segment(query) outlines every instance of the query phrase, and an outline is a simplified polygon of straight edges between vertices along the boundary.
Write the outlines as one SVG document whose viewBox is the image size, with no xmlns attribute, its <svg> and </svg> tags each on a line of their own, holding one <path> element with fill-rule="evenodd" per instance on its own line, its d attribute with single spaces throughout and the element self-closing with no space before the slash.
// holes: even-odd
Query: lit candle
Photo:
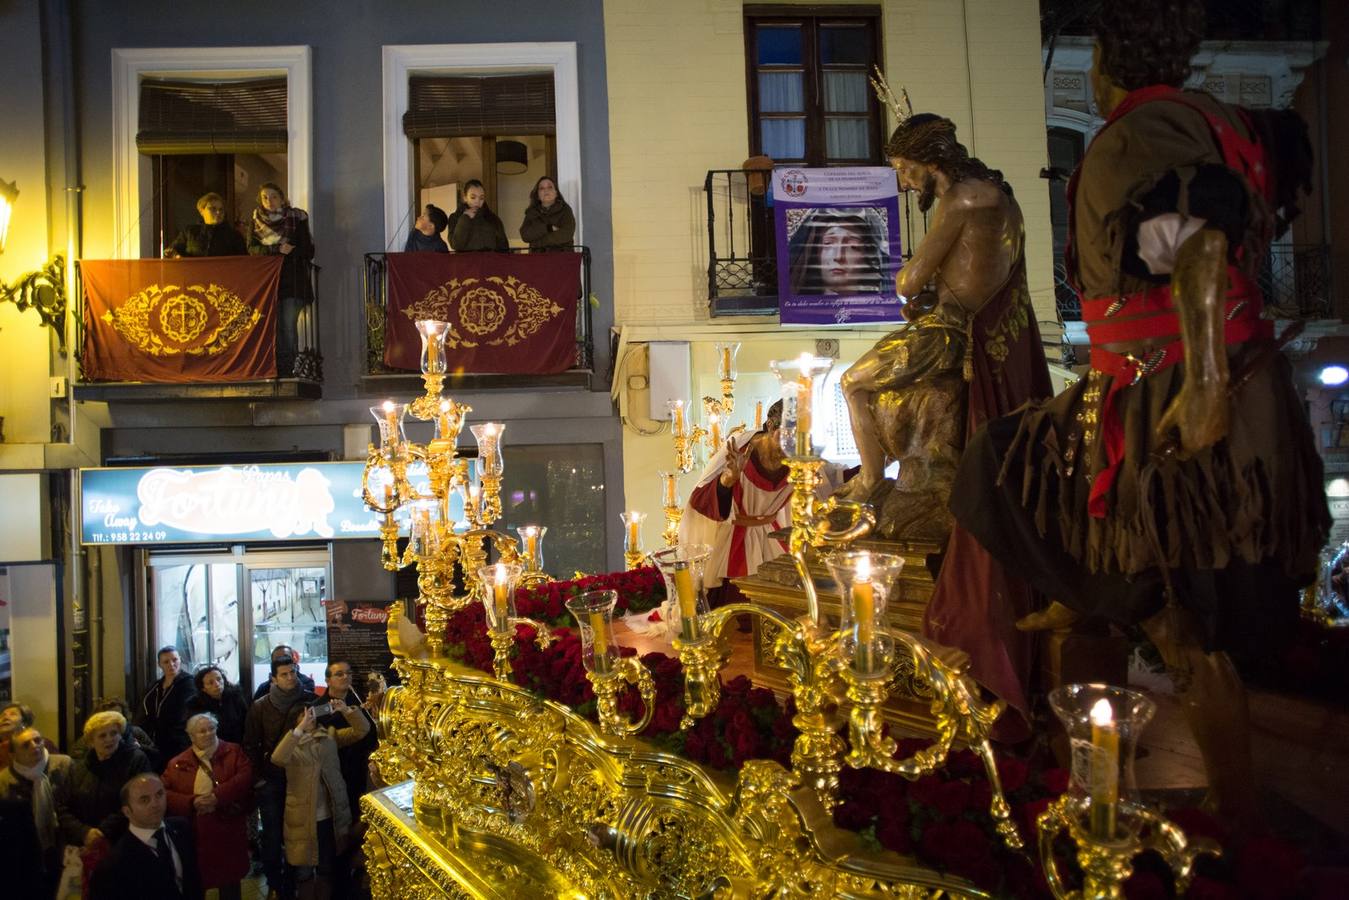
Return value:
<svg viewBox="0 0 1349 900">
<path fill-rule="evenodd" d="M 682 400 L 674 401 L 672 409 L 673 419 L 672 431 L 675 436 L 682 437 L 685 435 L 684 405 Z"/>
<path fill-rule="evenodd" d="M 537 565 L 537 551 L 538 537 L 537 528 L 530 526 L 523 529 L 526 542 L 525 552 L 526 558 L 532 568 Z"/>
<path fill-rule="evenodd" d="M 875 605 L 874 586 L 871 581 L 871 564 L 869 555 L 863 555 L 858 558 L 851 595 L 852 605 L 852 613 L 857 629 L 856 640 L 857 646 L 856 665 L 862 672 L 870 672 L 873 667 L 873 649 Z"/>
<path fill-rule="evenodd" d="M 1119 732 L 1113 717 L 1113 710 L 1108 700 L 1101 697 L 1090 710 L 1092 752 L 1089 770 L 1090 823 L 1092 835 L 1099 840 L 1113 840 L 1115 836 L 1116 818 L 1119 790 Z"/>
<path fill-rule="evenodd" d="M 661 473 L 664 480 L 663 507 L 668 508 L 674 508 L 678 506 L 677 491 L 677 476 L 673 473 Z"/>
<path fill-rule="evenodd" d="M 641 514 L 635 510 L 628 513 L 628 551 L 635 551 L 640 549 L 640 524 Z"/>
<path fill-rule="evenodd" d="M 593 645 L 593 663 L 595 671 L 603 673 L 607 671 L 608 636 L 605 627 L 605 617 L 603 611 L 595 610 L 588 613 Z"/>
<path fill-rule="evenodd" d="M 428 370 L 434 371 L 440 367 L 441 343 L 438 326 L 435 323 L 427 324 L 426 332 L 428 359 Z"/>
<path fill-rule="evenodd" d="M 754 426 L 756 431 L 762 428 L 763 422 L 763 400 L 756 400 Z"/>
<path fill-rule="evenodd" d="M 722 441 L 720 415 L 714 414 L 709 414 L 708 419 L 712 452 L 715 452 L 722 447 Z"/>
<path fill-rule="evenodd" d="M 505 629 L 507 625 L 508 609 L 508 599 L 509 573 L 505 564 L 499 563 L 495 565 L 493 589 L 494 587 L 494 602 L 496 623 L 500 628 Z"/>
<path fill-rule="evenodd" d="M 799 359 L 801 374 L 798 379 L 796 429 L 796 450 L 798 457 L 811 455 L 813 448 L 811 440 L 812 418 L 812 378 L 810 374 L 811 356 L 803 353 Z"/>
<path fill-rule="evenodd" d="M 673 579 L 677 601 L 681 615 L 681 630 L 685 639 L 695 639 L 697 635 L 697 601 L 691 569 L 688 564 L 676 565 L 673 574 Z"/>
<path fill-rule="evenodd" d="M 385 416 L 387 443 L 389 446 L 395 444 L 397 439 L 397 408 L 393 401 L 386 400 L 383 405 Z"/>
<path fill-rule="evenodd" d="M 724 380 L 731 378 L 732 356 L 732 350 L 730 345 L 722 345 L 721 365 L 720 378 Z"/>
<path fill-rule="evenodd" d="M 466 511 L 471 521 L 479 518 L 481 494 L 481 487 L 477 484 L 471 484 L 468 488 L 468 510 Z"/>
<path fill-rule="evenodd" d="M 393 506 L 393 486 L 387 483 L 384 487 L 384 508 L 387 510 Z"/>
</svg>

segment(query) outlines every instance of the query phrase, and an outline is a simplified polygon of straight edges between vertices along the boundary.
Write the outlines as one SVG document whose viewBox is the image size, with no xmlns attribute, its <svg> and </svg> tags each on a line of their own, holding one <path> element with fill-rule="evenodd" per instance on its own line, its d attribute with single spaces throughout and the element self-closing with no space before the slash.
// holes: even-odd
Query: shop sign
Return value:
<svg viewBox="0 0 1349 900">
<path fill-rule="evenodd" d="M 109 468 L 81 470 L 82 543 L 87 544 L 159 544 L 362 539 L 379 538 L 380 516 L 365 507 L 362 497 L 363 462 L 268 464 L 208 467 Z M 415 472 L 408 472 L 415 488 L 418 480 Z"/>
</svg>

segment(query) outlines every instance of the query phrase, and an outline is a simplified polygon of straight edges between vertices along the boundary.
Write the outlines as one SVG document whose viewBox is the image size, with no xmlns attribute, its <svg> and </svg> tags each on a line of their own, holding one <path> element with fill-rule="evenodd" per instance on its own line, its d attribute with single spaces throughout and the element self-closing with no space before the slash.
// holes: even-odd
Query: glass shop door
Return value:
<svg viewBox="0 0 1349 900">
<path fill-rule="evenodd" d="M 326 620 L 324 612 L 331 575 L 327 549 L 274 551 L 233 550 L 190 554 L 152 554 L 149 558 L 153 630 L 149 652 L 170 644 L 178 648 L 184 671 L 193 672 L 207 664 L 219 665 L 230 680 L 249 693 L 269 679 L 271 650 L 284 643 L 299 652 L 301 670 L 321 685 L 326 664 Z"/>
</svg>

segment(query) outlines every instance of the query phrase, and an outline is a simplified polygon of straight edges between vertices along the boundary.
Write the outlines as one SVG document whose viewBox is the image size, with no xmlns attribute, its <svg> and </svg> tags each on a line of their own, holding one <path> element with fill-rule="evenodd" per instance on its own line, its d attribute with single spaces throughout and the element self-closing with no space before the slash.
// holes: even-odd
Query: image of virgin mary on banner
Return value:
<svg viewBox="0 0 1349 900">
<path fill-rule="evenodd" d="M 779 168 L 774 170 L 774 200 L 781 324 L 814 325 L 899 322 L 901 304 L 894 290 L 895 276 L 901 262 L 897 182 L 892 170 L 885 167 L 854 168 Z"/>
</svg>

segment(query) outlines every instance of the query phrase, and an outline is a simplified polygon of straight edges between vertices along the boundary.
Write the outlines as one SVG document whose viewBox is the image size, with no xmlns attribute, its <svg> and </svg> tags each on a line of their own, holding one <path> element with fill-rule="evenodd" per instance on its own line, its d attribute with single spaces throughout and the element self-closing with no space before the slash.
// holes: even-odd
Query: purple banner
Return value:
<svg viewBox="0 0 1349 900">
<path fill-rule="evenodd" d="M 773 183 L 781 324 L 818 325 L 902 322 L 901 303 L 895 291 L 895 275 L 902 263 L 899 222 L 898 187 L 894 171 L 888 167 L 814 168 L 779 167 L 773 170 Z"/>
</svg>

